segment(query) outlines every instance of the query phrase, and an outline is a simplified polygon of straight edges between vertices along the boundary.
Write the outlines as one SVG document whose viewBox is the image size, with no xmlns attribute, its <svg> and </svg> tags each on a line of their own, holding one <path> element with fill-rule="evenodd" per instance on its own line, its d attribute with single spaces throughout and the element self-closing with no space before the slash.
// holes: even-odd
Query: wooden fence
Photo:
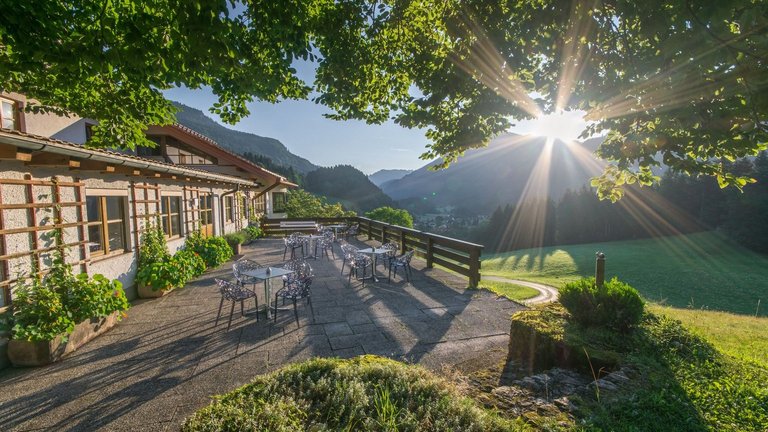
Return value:
<svg viewBox="0 0 768 432">
<path fill-rule="evenodd" d="M 385 223 L 362 217 L 351 217 L 347 218 L 308 218 L 262 219 L 262 228 L 266 235 L 284 235 L 289 232 L 280 227 L 280 221 L 303 221 L 312 220 L 320 224 L 353 223 L 358 223 L 360 228 L 359 235 L 384 243 L 394 241 L 400 244 L 401 253 L 411 249 L 415 250 L 415 255 L 426 260 L 426 267 L 431 268 L 436 264 L 469 278 L 469 286 L 475 288 L 479 284 L 480 276 L 480 259 L 483 246 L 451 238 Z"/>
</svg>

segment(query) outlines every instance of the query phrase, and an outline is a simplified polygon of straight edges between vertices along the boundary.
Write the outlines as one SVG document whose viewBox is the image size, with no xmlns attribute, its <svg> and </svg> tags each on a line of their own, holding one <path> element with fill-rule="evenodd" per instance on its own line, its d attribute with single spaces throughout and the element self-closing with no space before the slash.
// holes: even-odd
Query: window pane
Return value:
<svg viewBox="0 0 768 432">
<path fill-rule="evenodd" d="M 167 197 L 162 197 L 161 200 L 161 211 L 163 214 L 167 214 L 168 210 L 168 202 L 169 198 Z"/>
<path fill-rule="evenodd" d="M 172 235 L 180 235 L 181 231 L 180 215 L 172 215 L 171 218 Z"/>
<path fill-rule="evenodd" d="M 163 231 L 164 231 L 166 235 L 170 236 L 171 234 L 168 229 L 168 218 L 166 215 L 162 215 L 162 223 Z"/>
<path fill-rule="evenodd" d="M 101 219 L 100 205 L 100 201 L 99 197 L 88 196 L 86 199 L 87 217 L 88 221 L 100 221 Z"/>
<path fill-rule="evenodd" d="M 179 212 L 180 204 L 180 198 L 178 197 L 169 197 L 170 203 L 170 209 L 172 213 L 177 213 Z"/>
<path fill-rule="evenodd" d="M 124 234 L 123 222 L 118 222 L 116 223 L 108 223 L 108 229 L 109 245 L 110 251 L 123 250 L 125 249 Z"/>
<path fill-rule="evenodd" d="M 2 101 L 2 117 L 5 119 L 13 119 L 14 117 L 14 104 L 10 102 L 6 101 Z"/>
<path fill-rule="evenodd" d="M 89 249 L 91 253 L 97 252 L 103 250 L 103 243 L 101 231 L 101 225 L 93 225 L 88 227 Z"/>
<path fill-rule="evenodd" d="M 124 215 L 122 207 L 123 199 L 122 197 L 106 197 L 107 213 L 107 220 L 122 220 Z"/>
</svg>

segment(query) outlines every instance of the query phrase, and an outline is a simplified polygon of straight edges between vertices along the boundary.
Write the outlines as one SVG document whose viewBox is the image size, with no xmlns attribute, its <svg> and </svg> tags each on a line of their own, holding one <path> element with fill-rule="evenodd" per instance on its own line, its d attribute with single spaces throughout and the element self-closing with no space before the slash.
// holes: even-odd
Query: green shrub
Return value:
<svg viewBox="0 0 768 432">
<path fill-rule="evenodd" d="M 413 219 L 411 215 L 407 210 L 401 209 L 397 209 L 386 206 L 384 207 L 380 207 L 365 213 L 366 217 L 394 225 L 410 228 L 413 228 Z"/>
<path fill-rule="evenodd" d="M 234 246 L 245 243 L 247 239 L 245 234 L 242 232 L 237 232 L 231 233 L 223 235 L 224 238 L 230 246 Z"/>
<path fill-rule="evenodd" d="M 262 237 L 263 236 L 263 232 L 259 226 L 255 225 L 248 225 L 243 231 L 247 237 L 249 241 L 252 241 Z"/>
<path fill-rule="evenodd" d="M 106 316 L 114 312 L 127 310 L 129 306 L 120 282 L 115 280 L 110 280 L 99 274 L 90 277 L 86 274 L 73 275 L 71 266 L 65 262 L 64 251 L 56 250 L 53 255 L 53 263 L 44 279 L 34 278 L 28 283 L 20 285 L 14 290 L 13 311 L 10 322 L 13 338 L 19 340 L 38 341 L 51 340 L 61 334 L 67 335 L 73 331 L 76 324 L 90 318 Z"/>
<path fill-rule="evenodd" d="M 137 265 L 139 269 L 148 264 L 166 259 L 170 256 L 164 232 L 158 224 L 148 224 L 146 230 L 142 233 L 141 240 L 141 244 L 139 250 L 139 259 Z"/>
<path fill-rule="evenodd" d="M 189 280 L 204 273 L 206 269 L 206 264 L 202 257 L 197 253 L 191 250 L 185 249 L 181 249 L 174 254 L 173 258 L 181 268 L 183 268 L 186 274 L 186 279 Z"/>
<path fill-rule="evenodd" d="M 198 253 L 205 263 L 207 268 L 214 268 L 227 261 L 232 257 L 233 253 L 232 249 L 223 237 L 213 236 L 205 237 L 198 231 L 188 235 L 185 245 L 185 249 Z"/>
<path fill-rule="evenodd" d="M 186 421 L 182 428 L 184 432 L 205 431 L 332 431 L 343 430 L 366 431 L 498 431 L 521 430 L 524 425 L 500 418 L 495 414 L 479 407 L 471 400 L 460 395 L 450 384 L 421 367 L 407 365 L 391 360 L 373 356 L 363 356 L 349 360 L 320 358 L 286 366 L 273 373 L 256 377 L 252 383 L 220 397 L 211 405 L 199 411 Z"/>
<path fill-rule="evenodd" d="M 559 300 L 577 323 L 586 326 L 604 326 L 621 331 L 626 331 L 639 323 L 643 313 L 644 303 L 637 290 L 615 278 L 604 283 L 602 287 L 597 287 L 594 278 L 585 278 L 578 281 L 565 284 L 560 291 Z"/>
</svg>

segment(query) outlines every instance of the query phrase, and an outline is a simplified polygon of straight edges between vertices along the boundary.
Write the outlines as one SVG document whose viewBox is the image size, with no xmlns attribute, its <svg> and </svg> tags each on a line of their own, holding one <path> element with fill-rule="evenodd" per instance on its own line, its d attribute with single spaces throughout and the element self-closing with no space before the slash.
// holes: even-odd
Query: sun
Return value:
<svg viewBox="0 0 768 432">
<path fill-rule="evenodd" d="M 567 143 L 576 141 L 581 133 L 588 124 L 583 117 L 585 113 L 582 111 L 562 111 L 555 113 L 544 114 L 534 119 L 520 121 L 509 131 L 522 135 L 542 136 L 552 140 L 560 140 Z"/>
</svg>

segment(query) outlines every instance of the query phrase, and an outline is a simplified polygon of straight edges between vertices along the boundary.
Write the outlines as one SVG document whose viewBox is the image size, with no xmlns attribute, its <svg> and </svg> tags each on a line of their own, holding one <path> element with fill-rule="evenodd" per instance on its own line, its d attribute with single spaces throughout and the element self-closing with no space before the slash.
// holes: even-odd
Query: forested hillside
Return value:
<svg viewBox="0 0 768 432">
<path fill-rule="evenodd" d="M 304 189 L 317 195 L 328 197 L 329 201 L 341 203 L 345 208 L 361 213 L 383 206 L 393 206 L 393 201 L 371 182 L 365 174 L 350 165 L 339 165 L 333 167 L 323 168 L 307 173 L 304 179 Z"/>
</svg>

